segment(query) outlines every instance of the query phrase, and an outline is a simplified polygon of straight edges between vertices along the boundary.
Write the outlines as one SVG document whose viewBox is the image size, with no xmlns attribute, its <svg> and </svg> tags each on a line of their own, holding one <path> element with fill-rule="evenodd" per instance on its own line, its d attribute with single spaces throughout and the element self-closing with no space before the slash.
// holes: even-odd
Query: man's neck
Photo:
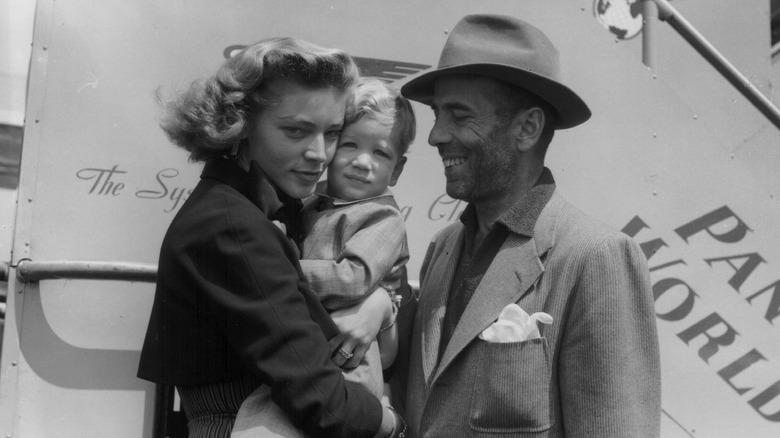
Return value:
<svg viewBox="0 0 780 438">
<path fill-rule="evenodd" d="M 495 222 L 534 187 L 544 168 L 540 168 L 528 176 L 519 178 L 518 182 L 514 185 L 512 190 L 508 190 L 502 194 L 502 196 L 471 202 L 474 206 L 477 220 L 477 237 L 479 240 L 486 235 Z"/>
</svg>

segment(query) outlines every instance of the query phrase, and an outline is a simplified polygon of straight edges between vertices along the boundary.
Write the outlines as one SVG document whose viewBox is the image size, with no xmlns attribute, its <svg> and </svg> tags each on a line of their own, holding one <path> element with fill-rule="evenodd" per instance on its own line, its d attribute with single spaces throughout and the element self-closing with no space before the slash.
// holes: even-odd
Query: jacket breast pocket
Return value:
<svg viewBox="0 0 780 438">
<path fill-rule="evenodd" d="M 539 432 L 551 428 L 550 387 L 551 372 L 547 338 L 538 338 L 527 341 L 510 343 L 490 343 L 479 340 L 481 344 L 480 359 L 477 363 L 470 418 L 470 427 L 476 431 L 491 433 L 524 432 Z"/>
</svg>

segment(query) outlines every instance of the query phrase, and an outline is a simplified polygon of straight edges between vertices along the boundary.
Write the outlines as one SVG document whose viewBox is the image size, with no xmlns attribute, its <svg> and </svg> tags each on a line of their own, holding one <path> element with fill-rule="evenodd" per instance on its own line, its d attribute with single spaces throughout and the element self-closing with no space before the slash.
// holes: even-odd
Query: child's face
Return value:
<svg viewBox="0 0 780 438">
<path fill-rule="evenodd" d="M 364 117 L 344 128 L 339 139 L 334 158 L 328 168 L 328 194 L 339 199 L 352 201 L 381 195 L 390 186 L 394 185 L 403 168 L 406 158 L 398 153 L 392 133 L 392 128 L 383 125 L 369 117 Z"/>
</svg>

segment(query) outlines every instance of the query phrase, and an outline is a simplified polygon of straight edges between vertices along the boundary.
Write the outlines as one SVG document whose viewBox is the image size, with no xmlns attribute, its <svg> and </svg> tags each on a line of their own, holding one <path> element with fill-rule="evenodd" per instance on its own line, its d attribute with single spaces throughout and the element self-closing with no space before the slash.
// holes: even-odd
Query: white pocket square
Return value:
<svg viewBox="0 0 780 438">
<path fill-rule="evenodd" d="M 501 343 L 517 342 L 539 338 L 540 334 L 536 323 L 551 324 L 553 319 L 549 314 L 542 312 L 537 312 L 530 315 L 522 309 L 519 305 L 513 303 L 506 306 L 502 311 L 497 321 L 484 330 L 478 337 L 488 342 Z"/>
</svg>

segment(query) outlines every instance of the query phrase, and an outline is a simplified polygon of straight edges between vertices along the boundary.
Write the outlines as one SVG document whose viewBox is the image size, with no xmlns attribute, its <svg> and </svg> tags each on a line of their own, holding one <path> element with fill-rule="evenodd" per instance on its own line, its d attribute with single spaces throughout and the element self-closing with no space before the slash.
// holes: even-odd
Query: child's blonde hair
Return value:
<svg viewBox="0 0 780 438">
<path fill-rule="evenodd" d="M 355 91 L 354 103 L 348 111 L 345 121 L 345 126 L 354 123 L 364 117 L 371 117 L 383 125 L 393 127 L 399 152 L 401 156 L 407 152 L 416 135 L 416 119 L 410 102 L 400 94 L 399 90 L 377 79 L 371 78 L 361 78 Z"/>
</svg>

